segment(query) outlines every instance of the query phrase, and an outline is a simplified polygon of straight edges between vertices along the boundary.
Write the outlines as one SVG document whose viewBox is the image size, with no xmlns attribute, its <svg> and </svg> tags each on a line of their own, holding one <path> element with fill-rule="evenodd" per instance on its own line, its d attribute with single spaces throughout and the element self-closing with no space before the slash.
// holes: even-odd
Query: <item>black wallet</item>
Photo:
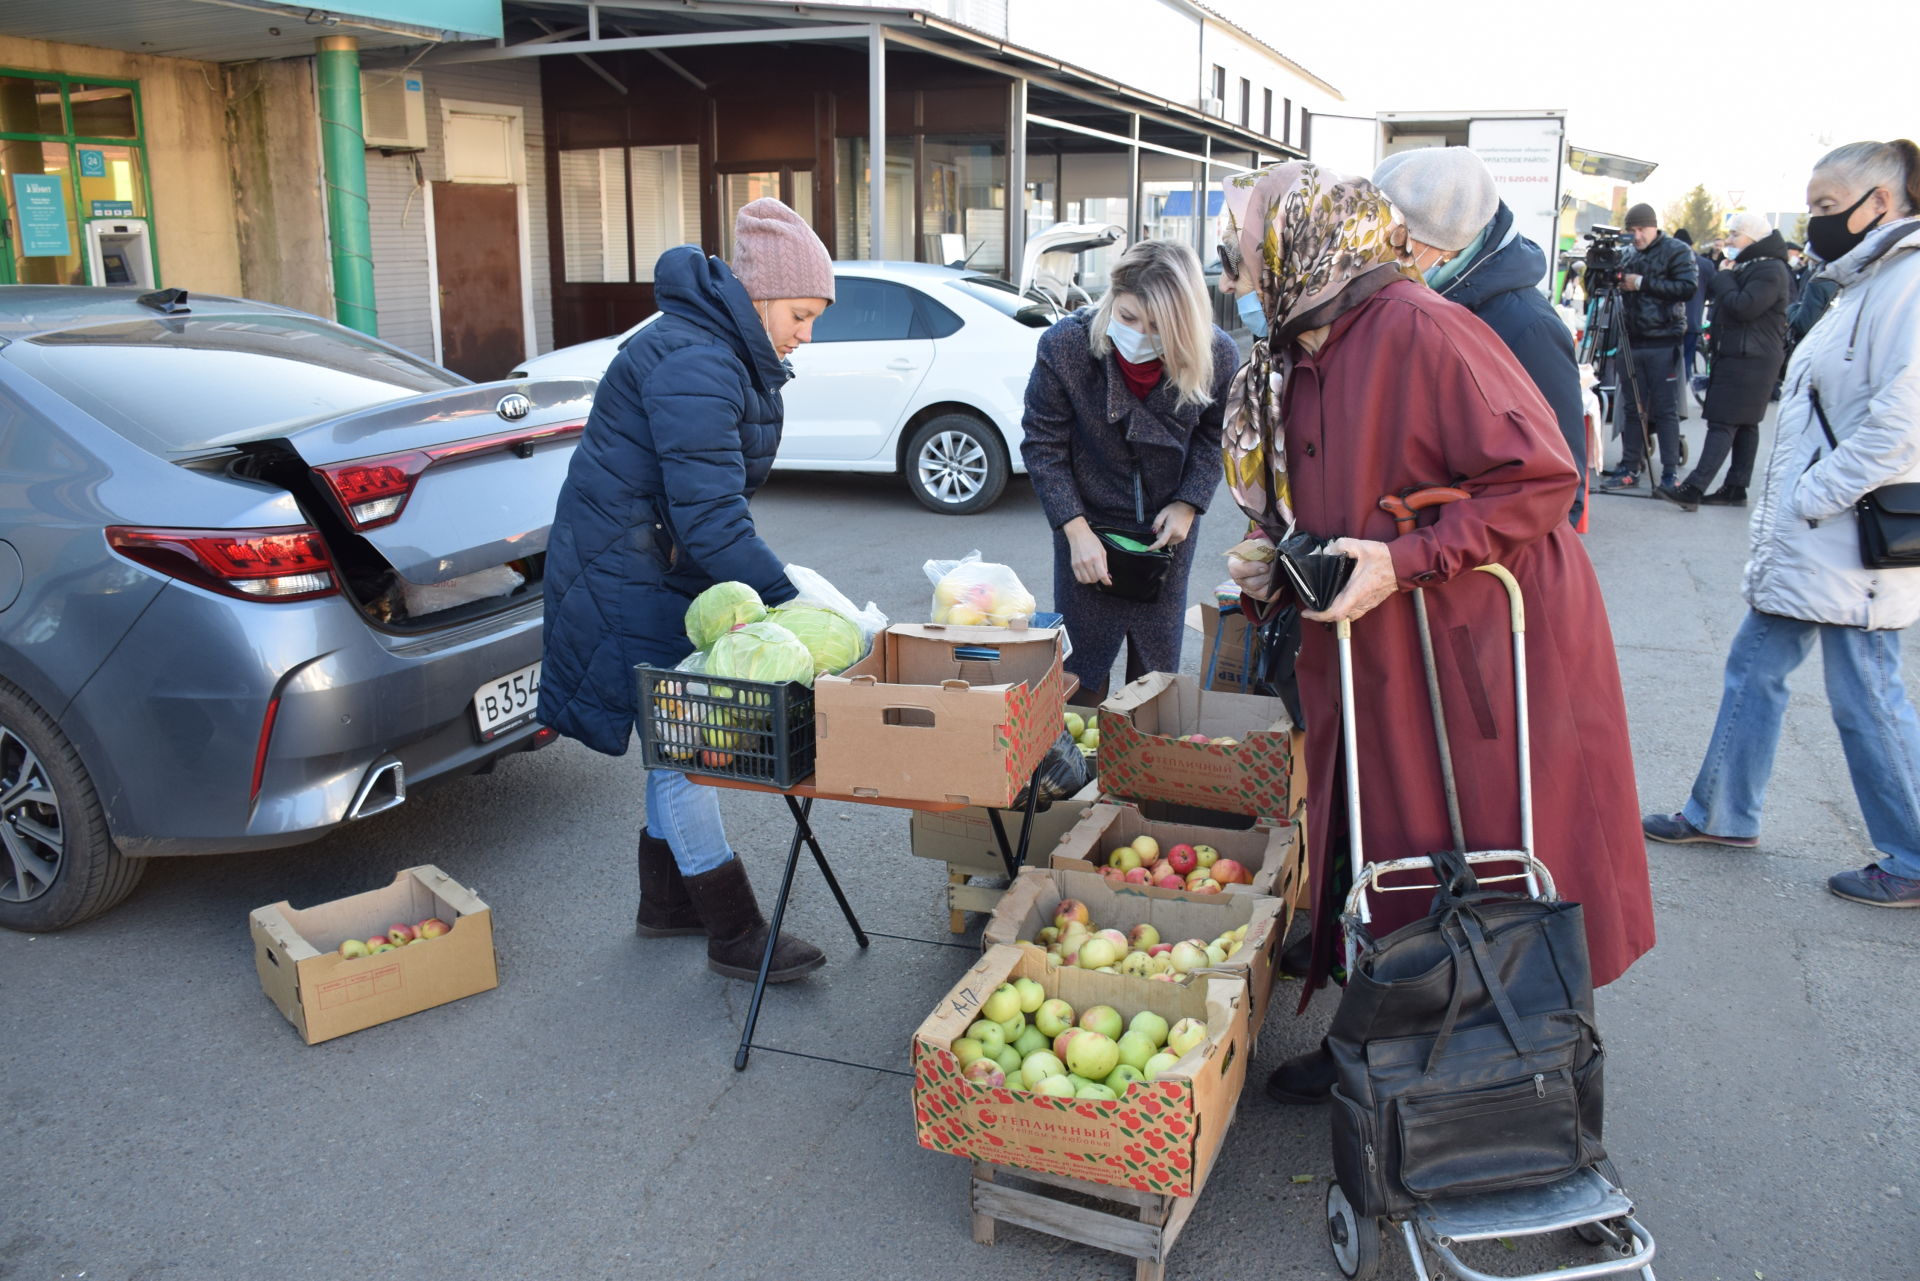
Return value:
<svg viewBox="0 0 1920 1281">
<path fill-rule="evenodd" d="M 1337 598 L 1351 576 L 1355 562 L 1345 555 L 1325 553 L 1322 549 L 1328 542 L 1303 531 L 1282 539 L 1276 546 L 1276 559 L 1306 611 L 1322 612 Z"/>
</svg>

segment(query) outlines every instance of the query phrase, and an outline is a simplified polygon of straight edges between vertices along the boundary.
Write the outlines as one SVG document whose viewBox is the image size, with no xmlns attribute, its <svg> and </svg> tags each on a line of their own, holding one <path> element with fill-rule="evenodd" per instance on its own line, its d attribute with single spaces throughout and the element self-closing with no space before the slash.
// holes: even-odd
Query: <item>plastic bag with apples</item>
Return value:
<svg viewBox="0 0 1920 1281">
<path fill-rule="evenodd" d="M 1030 618 L 1037 610 L 1036 600 L 1007 565 L 982 561 L 977 549 L 958 561 L 928 560 L 923 568 L 933 586 L 931 622 L 955 625 L 1011 626 L 1016 619 Z"/>
</svg>

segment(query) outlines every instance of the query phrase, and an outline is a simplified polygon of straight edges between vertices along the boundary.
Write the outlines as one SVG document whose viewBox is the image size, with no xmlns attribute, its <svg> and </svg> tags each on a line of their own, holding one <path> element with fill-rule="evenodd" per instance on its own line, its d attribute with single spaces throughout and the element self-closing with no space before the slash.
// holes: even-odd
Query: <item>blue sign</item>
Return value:
<svg viewBox="0 0 1920 1281">
<path fill-rule="evenodd" d="M 95 200 L 90 202 L 90 216 L 95 219 L 130 218 L 134 217 L 134 207 L 131 201 L 115 201 Z"/>
<path fill-rule="evenodd" d="M 103 178 L 107 176 L 106 158 L 103 151 L 96 149 L 80 148 L 79 153 L 79 172 L 82 177 L 91 178 Z"/>
<path fill-rule="evenodd" d="M 19 226 L 19 252 L 26 257 L 61 257 L 73 253 L 69 229 L 63 176 L 55 174 L 13 174 L 12 178 L 14 213 Z"/>
</svg>

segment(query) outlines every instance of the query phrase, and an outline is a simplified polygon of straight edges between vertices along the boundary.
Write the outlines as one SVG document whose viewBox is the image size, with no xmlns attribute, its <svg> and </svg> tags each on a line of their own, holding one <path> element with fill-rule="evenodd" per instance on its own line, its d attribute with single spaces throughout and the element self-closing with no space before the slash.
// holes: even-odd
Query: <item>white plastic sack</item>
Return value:
<svg viewBox="0 0 1920 1281">
<path fill-rule="evenodd" d="M 858 607 L 822 575 L 809 568 L 790 564 L 785 567 L 786 575 L 799 594 L 789 604 L 804 604 L 826 609 L 846 617 L 859 627 L 864 641 L 870 646 L 872 637 L 887 626 L 888 618 L 874 602 L 869 601 L 864 609 Z"/>
<path fill-rule="evenodd" d="M 1006 565 L 981 561 L 977 549 L 958 561 L 928 560 L 922 568 L 934 587 L 930 617 L 932 622 L 956 625 L 1011 626 L 1016 619 L 1030 619 L 1038 604 L 1013 571 Z"/>
</svg>

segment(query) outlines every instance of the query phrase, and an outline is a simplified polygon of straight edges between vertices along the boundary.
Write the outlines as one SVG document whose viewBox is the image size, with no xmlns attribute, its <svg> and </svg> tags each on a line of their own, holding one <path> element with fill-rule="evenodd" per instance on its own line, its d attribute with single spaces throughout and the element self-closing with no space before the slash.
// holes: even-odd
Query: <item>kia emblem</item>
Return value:
<svg viewBox="0 0 1920 1281">
<path fill-rule="evenodd" d="M 508 421 L 518 421 L 526 417 L 532 410 L 532 405 L 528 398 L 518 393 L 512 393 L 503 397 L 496 406 L 496 413 L 502 418 Z"/>
</svg>

